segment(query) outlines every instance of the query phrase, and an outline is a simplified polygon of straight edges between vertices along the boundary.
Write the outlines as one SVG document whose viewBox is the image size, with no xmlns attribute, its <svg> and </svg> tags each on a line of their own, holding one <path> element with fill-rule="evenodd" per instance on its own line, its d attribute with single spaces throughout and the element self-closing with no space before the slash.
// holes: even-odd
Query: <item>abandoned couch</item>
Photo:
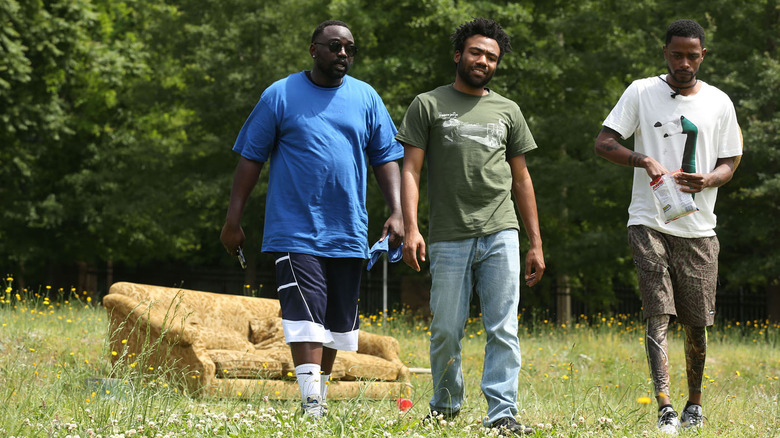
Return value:
<svg viewBox="0 0 780 438">
<path fill-rule="evenodd" d="M 180 378 L 191 393 L 223 397 L 236 397 L 258 395 L 276 399 L 298 398 L 299 394 L 289 347 L 284 342 L 279 301 L 271 299 L 213 293 L 121 282 L 113 284 L 103 300 L 110 322 L 109 340 L 114 364 L 121 362 L 164 370 L 175 378 Z M 371 399 L 393 399 L 408 393 L 410 373 L 399 357 L 399 342 L 394 338 L 360 331 L 358 352 L 339 351 L 333 369 L 327 397 L 334 399 L 360 396 Z"/>
</svg>

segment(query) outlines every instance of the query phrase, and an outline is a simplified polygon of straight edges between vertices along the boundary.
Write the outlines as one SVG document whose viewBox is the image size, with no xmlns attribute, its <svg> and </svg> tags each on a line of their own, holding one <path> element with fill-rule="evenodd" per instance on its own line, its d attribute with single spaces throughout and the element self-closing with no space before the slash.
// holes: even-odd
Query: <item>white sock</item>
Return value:
<svg viewBox="0 0 780 438">
<path fill-rule="evenodd" d="M 328 385 L 331 375 L 329 374 L 322 374 L 321 376 L 320 389 L 321 397 L 324 402 L 326 400 L 327 390 L 329 385 Z"/>
<path fill-rule="evenodd" d="M 296 375 L 301 394 L 302 399 L 305 403 L 309 397 L 320 397 L 321 379 L 321 367 L 317 364 L 308 363 L 306 364 L 302 364 L 295 367 Z"/>
</svg>

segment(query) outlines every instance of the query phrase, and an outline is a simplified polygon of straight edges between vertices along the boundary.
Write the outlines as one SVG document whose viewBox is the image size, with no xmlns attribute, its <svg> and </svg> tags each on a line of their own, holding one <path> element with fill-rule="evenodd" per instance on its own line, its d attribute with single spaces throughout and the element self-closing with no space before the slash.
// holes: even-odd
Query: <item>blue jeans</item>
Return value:
<svg viewBox="0 0 780 438">
<path fill-rule="evenodd" d="M 460 411 L 465 392 L 461 362 L 461 341 L 464 336 L 472 292 L 476 291 L 479 296 L 483 323 L 487 336 L 481 387 L 488 404 L 486 425 L 504 417 L 515 417 L 521 356 L 517 334 L 518 326 L 517 314 L 521 271 L 518 231 L 514 229 L 508 229 L 490 235 L 462 240 L 430 243 L 430 267 L 432 282 L 430 305 L 432 312 L 430 356 L 434 390 L 429 406 L 432 411 L 448 414 Z"/>
</svg>

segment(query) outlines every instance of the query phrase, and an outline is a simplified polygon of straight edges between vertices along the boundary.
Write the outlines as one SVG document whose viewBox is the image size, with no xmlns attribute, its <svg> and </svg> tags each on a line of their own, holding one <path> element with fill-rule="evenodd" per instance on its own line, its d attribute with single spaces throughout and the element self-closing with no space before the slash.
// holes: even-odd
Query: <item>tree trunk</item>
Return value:
<svg viewBox="0 0 780 438">
<path fill-rule="evenodd" d="M 571 320 L 572 309 L 571 304 L 571 292 L 569 284 L 569 279 L 567 275 L 560 275 L 557 280 L 556 301 L 556 312 L 558 324 L 568 324 Z"/>
<path fill-rule="evenodd" d="M 776 281 L 767 285 L 767 317 L 770 322 L 780 322 L 780 281 Z"/>
</svg>

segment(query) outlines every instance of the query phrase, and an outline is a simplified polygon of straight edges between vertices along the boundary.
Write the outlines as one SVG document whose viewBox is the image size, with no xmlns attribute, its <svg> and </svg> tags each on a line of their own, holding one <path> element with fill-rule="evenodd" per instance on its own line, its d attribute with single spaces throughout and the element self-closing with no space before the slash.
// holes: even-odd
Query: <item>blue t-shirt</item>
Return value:
<svg viewBox="0 0 780 438">
<path fill-rule="evenodd" d="M 340 87 L 328 88 L 319 87 L 309 80 L 303 71 L 276 82 L 266 89 L 239 134 L 233 149 L 247 159 L 261 162 L 270 161 L 270 174 L 266 203 L 263 252 L 295 252 L 327 257 L 349 257 L 368 258 L 368 216 L 365 208 L 367 167 L 379 165 L 403 157 L 403 148 L 394 138 L 397 130 L 380 97 L 369 84 L 345 75 Z"/>
</svg>

